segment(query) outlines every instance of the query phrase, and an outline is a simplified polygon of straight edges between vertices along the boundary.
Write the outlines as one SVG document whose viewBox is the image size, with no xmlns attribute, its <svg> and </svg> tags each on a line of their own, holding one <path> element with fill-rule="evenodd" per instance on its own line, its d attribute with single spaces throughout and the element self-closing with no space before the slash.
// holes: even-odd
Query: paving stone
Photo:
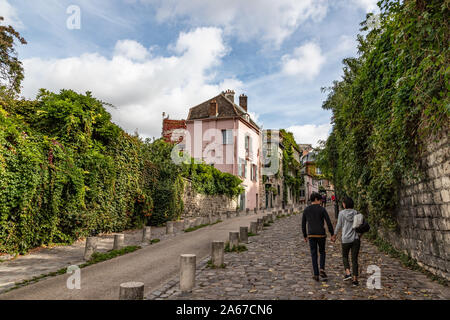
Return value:
<svg viewBox="0 0 450 320">
<path fill-rule="evenodd" d="M 215 299 L 292 300 L 305 299 L 315 300 L 408 299 L 450 299 L 450 292 L 448 288 L 432 281 L 421 273 L 403 267 L 399 261 L 379 252 L 377 248 L 366 240 L 362 240 L 360 259 L 360 285 L 355 288 L 349 283 L 342 281 L 343 271 L 341 252 L 341 246 L 338 240 L 334 245 L 327 238 L 327 260 L 326 269 L 329 277 L 327 282 L 315 282 L 312 278 L 312 267 L 308 244 L 304 243 L 300 229 L 301 221 L 301 215 L 294 215 L 276 221 L 259 235 L 251 237 L 251 241 L 247 244 L 248 251 L 240 253 L 229 253 L 225 254 L 226 269 L 204 269 L 199 272 L 197 284 L 192 293 L 186 296 L 181 296 L 175 292 L 165 292 L 169 299 L 183 299 L 192 300 Z M 373 264 L 379 266 L 381 270 L 381 290 L 370 289 L 366 287 L 367 279 L 370 275 L 366 272 L 368 266 Z"/>
</svg>

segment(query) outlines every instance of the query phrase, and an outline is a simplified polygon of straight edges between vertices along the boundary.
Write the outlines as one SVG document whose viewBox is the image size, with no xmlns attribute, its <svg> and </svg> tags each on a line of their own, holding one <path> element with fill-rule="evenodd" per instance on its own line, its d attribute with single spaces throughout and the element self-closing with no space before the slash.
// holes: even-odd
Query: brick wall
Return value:
<svg viewBox="0 0 450 320">
<path fill-rule="evenodd" d="M 399 205 L 397 211 L 397 219 L 400 229 L 394 232 L 381 229 L 381 235 L 396 248 L 408 253 L 419 262 L 421 266 L 435 274 L 450 280 L 450 156 L 449 127 L 440 133 L 436 140 L 430 139 L 422 159 L 421 170 L 424 174 L 423 178 L 416 181 L 405 181 L 401 189 Z"/>
<path fill-rule="evenodd" d="M 162 136 L 166 142 L 171 142 L 172 134 L 175 129 L 186 129 L 186 121 L 184 120 L 171 120 L 167 118 L 163 118 L 162 132 Z"/>
<path fill-rule="evenodd" d="M 238 204 L 237 199 L 230 199 L 229 197 L 221 195 L 219 196 L 211 196 L 197 193 L 192 187 L 191 182 L 185 178 L 185 185 L 183 198 L 184 204 L 184 210 L 182 218 L 203 217 L 207 217 L 211 213 L 215 214 L 220 213 L 224 213 L 228 211 L 235 211 Z"/>
</svg>

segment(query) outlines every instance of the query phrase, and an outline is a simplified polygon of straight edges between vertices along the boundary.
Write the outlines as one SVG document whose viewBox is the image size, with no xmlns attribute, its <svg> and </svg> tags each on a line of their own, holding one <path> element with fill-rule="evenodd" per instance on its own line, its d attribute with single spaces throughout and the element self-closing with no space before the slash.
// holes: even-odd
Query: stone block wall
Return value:
<svg viewBox="0 0 450 320">
<path fill-rule="evenodd" d="M 418 261 L 421 266 L 435 274 L 450 280 L 450 152 L 449 127 L 442 131 L 436 139 L 429 139 L 422 160 L 421 167 L 424 177 L 416 181 L 404 181 L 400 196 L 396 217 L 399 227 L 397 231 L 380 230 L 381 236 L 390 242 L 394 247 L 407 253 Z"/>
<path fill-rule="evenodd" d="M 196 192 L 193 188 L 190 180 L 185 179 L 185 184 L 183 197 L 184 205 L 184 211 L 182 216 L 183 220 L 185 218 L 207 217 L 211 213 L 215 215 L 229 211 L 235 212 L 238 204 L 237 199 L 230 199 L 229 197 L 222 195 L 213 196 L 201 194 Z"/>
</svg>

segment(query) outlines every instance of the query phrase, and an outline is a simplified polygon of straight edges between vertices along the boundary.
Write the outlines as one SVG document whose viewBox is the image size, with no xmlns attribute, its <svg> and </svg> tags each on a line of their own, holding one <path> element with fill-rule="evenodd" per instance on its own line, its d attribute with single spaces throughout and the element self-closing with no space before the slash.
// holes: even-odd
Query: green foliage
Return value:
<svg viewBox="0 0 450 320">
<path fill-rule="evenodd" d="M 366 213 L 370 212 L 369 219 L 374 225 L 382 225 L 392 228 L 396 227 L 395 211 L 402 179 L 420 177 L 419 160 L 422 154 L 425 138 L 435 134 L 449 123 L 450 107 L 448 95 L 449 81 L 449 32 L 448 17 L 449 13 L 449 0 L 415 1 L 390 1 L 384 0 L 379 3 L 381 8 L 380 25 L 371 29 L 367 21 L 362 23 L 362 31 L 366 32 L 365 36 L 359 36 L 359 57 L 344 59 L 344 73 L 342 81 L 335 81 L 323 106 L 333 112 L 333 131 L 323 146 L 318 158 L 318 164 L 325 176 L 330 177 L 338 190 L 355 198 L 359 210 Z"/>
<path fill-rule="evenodd" d="M 232 198 L 244 192 L 244 188 L 241 186 L 242 180 L 231 174 L 223 172 L 213 167 L 213 166 L 202 163 L 196 163 L 192 158 L 190 164 L 184 164 L 184 169 L 183 176 L 191 180 L 194 188 L 197 192 L 208 195 L 225 195 Z"/>
<path fill-rule="evenodd" d="M 80 267 L 84 267 L 93 264 L 108 260 L 109 260 L 118 256 L 133 252 L 142 248 L 139 246 L 126 246 L 126 247 L 116 250 L 112 250 L 104 253 L 98 252 L 93 253 L 91 259 Z"/>
<path fill-rule="evenodd" d="M 69 243 L 81 237 L 102 232 L 113 232 L 140 226 L 146 222 L 152 211 L 152 198 L 151 191 L 141 178 L 148 169 L 148 164 L 144 162 L 142 143 L 137 137 L 130 136 L 110 122 L 110 116 L 105 110 L 102 103 L 89 95 L 81 95 L 69 90 L 62 90 L 60 95 L 42 90 L 36 101 L 0 101 L 0 240 L 0 251 L 25 253 L 28 249 L 44 244 L 59 243 Z"/>
<path fill-rule="evenodd" d="M 212 260 L 208 260 L 207 263 L 206 267 L 212 269 L 218 269 L 218 268 L 222 269 L 226 268 L 226 266 L 223 262 L 220 266 L 217 266 L 213 265 Z"/>
<path fill-rule="evenodd" d="M 0 25 L 0 88 L 7 92 L 8 94 L 13 95 L 20 93 L 21 85 L 24 75 L 22 63 L 18 60 L 16 51 L 14 45 L 15 40 L 17 40 L 22 44 L 27 44 L 26 40 L 11 26 Z M 0 16 L 0 23 L 4 22 L 4 18 Z"/>
<path fill-rule="evenodd" d="M 185 172 L 193 173 L 197 191 L 209 194 L 226 194 L 232 197 L 241 191 L 240 180 L 211 167 L 203 165 L 180 166 L 172 162 L 170 155 L 173 146 L 161 140 L 150 142 L 128 134 L 111 122 L 111 117 L 104 107 L 104 103 L 92 97 L 89 92 L 83 95 L 70 90 L 62 90 L 58 95 L 42 89 L 35 101 L 17 100 L 7 94 L 0 94 L 0 252 L 23 253 L 36 246 L 58 243 L 71 243 L 78 238 L 105 232 L 117 232 L 146 225 L 159 225 L 178 218 L 184 210 L 182 198 L 184 187 L 183 177 L 193 178 Z M 212 180 L 204 178 L 206 174 L 212 176 Z"/>
<path fill-rule="evenodd" d="M 238 252 L 236 253 L 244 252 L 248 250 L 246 246 L 241 244 L 240 244 L 236 246 L 231 246 L 229 242 L 226 242 L 224 249 L 224 252 L 230 253 L 233 252 Z"/>
<path fill-rule="evenodd" d="M 201 228 L 208 227 L 206 226 L 211 226 L 219 223 L 223 221 L 219 220 L 215 222 L 210 224 L 203 224 L 193 227 L 188 228 L 183 231 L 186 232 L 190 232 L 195 231 Z"/>
<path fill-rule="evenodd" d="M 284 147 L 283 154 L 283 177 L 284 181 L 283 196 L 283 201 L 287 203 L 288 196 L 287 192 L 288 190 L 287 186 L 289 186 L 292 191 L 293 189 L 293 197 L 298 200 L 300 197 L 300 190 L 304 184 L 304 180 L 301 174 L 301 165 L 294 157 L 294 149 L 298 149 L 298 145 L 294 138 L 293 133 L 285 131 L 284 129 L 280 129 L 280 136 L 281 142 Z M 294 174 L 292 175 L 290 174 L 290 170 Z"/>
</svg>

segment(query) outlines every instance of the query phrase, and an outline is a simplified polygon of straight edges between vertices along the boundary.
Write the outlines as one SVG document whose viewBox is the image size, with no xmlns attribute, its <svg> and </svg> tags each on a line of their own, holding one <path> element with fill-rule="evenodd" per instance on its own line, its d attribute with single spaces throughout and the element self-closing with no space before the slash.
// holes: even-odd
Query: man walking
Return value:
<svg viewBox="0 0 450 320">
<path fill-rule="evenodd" d="M 326 209 L 321 206 L 322 197 L 319 193 L 313 192 L 310 197 L 311 205 L 304 209 L 302 220 L 302 229 L 305 242 L 309 240 L 312 262 L 314 275 L 313 278 L 315 281 L 319 281 L 319 274 L 325 281 L 327 277 L 325 271 L 325 259 L 326 255 L 325 251 L 326 235 L 324 224 L 325 221 L 326 223 L 330 234 L 333 236 L 334 232 L 332 224 Z M 319 272 L 317 251 L 319 251 L 320 257 L 320 272 Z"/>
</svg>

